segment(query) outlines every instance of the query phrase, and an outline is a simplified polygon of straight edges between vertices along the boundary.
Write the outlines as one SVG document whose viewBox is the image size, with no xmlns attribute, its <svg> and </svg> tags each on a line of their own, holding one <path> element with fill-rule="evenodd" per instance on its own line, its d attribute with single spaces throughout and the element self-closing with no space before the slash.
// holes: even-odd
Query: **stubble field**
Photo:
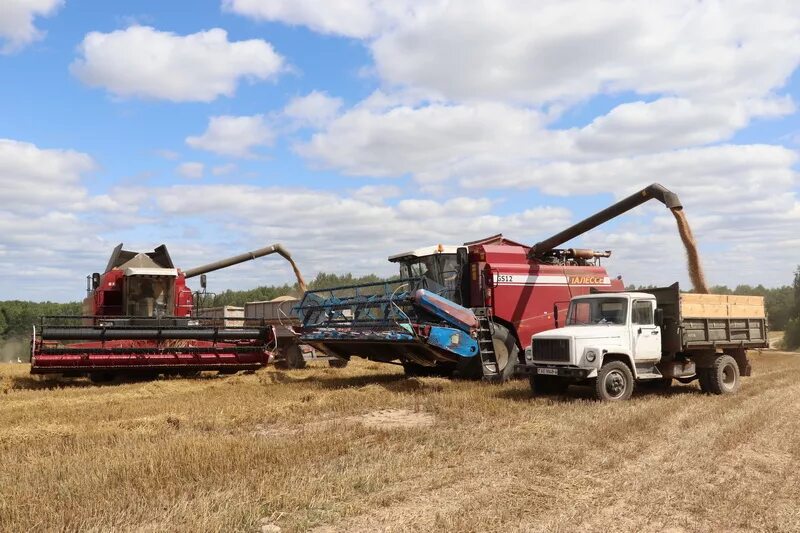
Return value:
<svg viewBox="0 0 800 533">
<path fill-rule="evenodd" d="M 319 362 L 302 371 L 282 371 L 270 367 L 251 375 L 164 380 L 103 386 L 30 379 L 26 365 L 0 365 L 0 530 L 191 531 L 260 531 L 265 524 L 287 531 L 408 531 L 800 531 L 800 355 L 766 350 L 752 355 L 755 376 L 745 379 L 740 393 L 732 397 L 705 396 L 695 385 L 677 386 L 668 393 L 638 390 L 631 402 L 599 405 L 577 388 L 568 397 L 532 398 L 526 381 L 499 386 L 431 378 L 405 378 L 399 368 L 360 361 L 338 370 Z"/>
</svg>

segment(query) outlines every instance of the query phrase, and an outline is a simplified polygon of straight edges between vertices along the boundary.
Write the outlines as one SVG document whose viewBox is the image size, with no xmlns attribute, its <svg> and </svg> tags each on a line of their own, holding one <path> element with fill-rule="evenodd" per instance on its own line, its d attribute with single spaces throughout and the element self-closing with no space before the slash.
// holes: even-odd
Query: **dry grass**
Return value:
<svg viewBox="0 0 800 533">
<path fill-rule="evenodd" d="M 23 365 L 2 365 L 0 409 L 0 530 L 258 531 L 262 517 L 286 530 L 597 531 L 786 531 L 800 528 L 800 356 L 766 351 L 753 356 L 755 377 L 746 379 L 739 396 L 705 397 L 694 385 L 677 387 L 669 394 L 638 392 L 630 402 L 609 406 L 578 398 L 532 399 L 525 382 L 496 386 L 435 379 L 405 379 L 394 367 L 362 362 L 342 370 L 318 366 L 301 371 L 265 370 L 253 375 L 99 386 L 33 381 Z"/>
</svg>

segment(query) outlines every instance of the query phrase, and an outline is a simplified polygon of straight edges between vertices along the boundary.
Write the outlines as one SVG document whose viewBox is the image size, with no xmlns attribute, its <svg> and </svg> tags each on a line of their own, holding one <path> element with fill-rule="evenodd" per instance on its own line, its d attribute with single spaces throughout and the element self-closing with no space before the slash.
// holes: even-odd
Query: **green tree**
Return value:
<svg viewBox="0 0 800 533">
<path fill-rule="evenodd" d="M 800 266 L 798 266 L 795 272 L 793 286 L 794 292 L 792 316 L 787 322 L 784 337 L 784 346 L 788 349 L 795 349 L 800 348 Z"/>
</svg>

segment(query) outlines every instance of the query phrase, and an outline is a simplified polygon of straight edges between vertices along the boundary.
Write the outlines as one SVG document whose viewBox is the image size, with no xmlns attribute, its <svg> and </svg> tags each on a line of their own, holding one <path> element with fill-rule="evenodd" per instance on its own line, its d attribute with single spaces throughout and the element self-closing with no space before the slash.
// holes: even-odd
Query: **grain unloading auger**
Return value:
<svg viewBox="0 0 800 533">
<path fill-rule="evenodd" d="M 96 380 L 107 380 L 121 374 L 156 375 L 160 373 L 190 375 L 207 369 L 228 373 L 259 368 L 267 363 L 275 344 L 275 332 L 271 325 L 244 322 L 235 326 L 193 316 L 195 296 L 186 285 L 186 279 L 202 275 L 204 287 L 206 273 L 272 254 L 279 254 L 291 263 L 301 290 L 305 290 L 305 283 L 288 250 L 277 244 L 184 271 L 175 267 L 165 246 L 161 245 L 151 252 L 143 253 L 123 250 L 121 244 L 114 249 L 104 274 L 96 273 L 87 278 L 87 297 L 83 301 L 83 316 L 45 316 L 34 329 L 31 348 L 31 372 L 35 374 L 55 373 L 71 376 L 88 375 Z"/>
<path fill-rule="evenodd" d="M 311 291 L 307 291 L 297 309 L 301 320 L 300 340 L 329 355 L 345 359 L 355 356 L 383 362 L 400 362 L 408 375 L 449 375 L 456 373 L 463 377 L 502 380 L 511 377 L 524 347 L 518 339 L 529 339 L 534 334 L 557 326 L 559 305 L 565 306 L 572 296 L 589 293 L 590 289 L 620 290 L 624 288 L 621 278 L 611 279 L 600 263 L 601 258 L 609 257 L 611 252 L 556 247 L 652 199 L 658 200 L 671 209 L 680 209 L 679 197 L 659 184 L 653 184 L 563 231 L 530 247 L 509 240 L 500 235 L 458 246 L 434 246 L 392 256 L 388 259 L 400 265 L 401 278 L 386 282 Z"/>
</svg>

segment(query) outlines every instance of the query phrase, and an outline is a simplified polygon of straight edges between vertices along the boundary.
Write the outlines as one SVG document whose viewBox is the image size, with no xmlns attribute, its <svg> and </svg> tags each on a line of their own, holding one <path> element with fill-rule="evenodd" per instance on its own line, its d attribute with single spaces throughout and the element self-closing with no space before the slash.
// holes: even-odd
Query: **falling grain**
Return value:
<svg viewBox="0 0 800 533">
<path fill-rule="evenodd" d="M 686 216 L 682 208 L 678 207 L 671 210 L 676 220 L 680 236 L 685 248 L 687 256 L 689 275 L 695 292 L 707 294 L 709 292 L 701 265 L 696 243 Z"/>
</svg>

